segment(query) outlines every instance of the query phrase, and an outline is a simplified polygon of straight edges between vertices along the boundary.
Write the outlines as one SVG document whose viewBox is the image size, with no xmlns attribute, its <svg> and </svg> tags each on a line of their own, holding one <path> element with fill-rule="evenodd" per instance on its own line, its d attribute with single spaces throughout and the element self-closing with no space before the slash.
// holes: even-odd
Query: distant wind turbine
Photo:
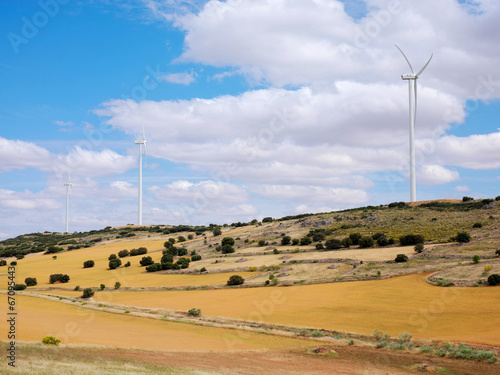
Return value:
<svg viewBox="0 0 500 375">
<path fill-rule="evenodd" d="M 401 53 L 410 67 L 412 74 L 404 74 L 400 76 L 404 80 L 408 80 L 409 88 L 409 107 L 410 129 L 410 187 L 411 185 L 410 196 L 411 202 L 416 201 L 416 189 L 415 166 L 414 132 L 416 119 L 417 103 L 417 80 L 422 72 L 423 72 L 430 62 L 433 56 L 433 53 L 427 62 L 419 72 L 416 75 L 408 59 L 401 49 L 396 44 L 396 47 Z"/>
<path fill-rule="evenodd" d="M 147 140 L 146 142 L 145 136 L 144 125 L 143 127 L 143 134 L 142 140 L 136 140 L 135 143 L 139 145 L 139 176 L 138 199 L 138 224 L 142 226 L 142 164 L 143 146 L 144 144 L 144 152 L 147 152 L 146 146 Z"/>
<path fill-rule="evenodd" d="M 63 184 L 66 188 L 66 212 L 65 229 L 65 233 L 68 233 L 68 229 L 69 207 L 69 188 L 73 189 L 72 188 L 72 184 L 70 179 L 70 175 L 68 172 L 68 182 Z"/>
</svg>

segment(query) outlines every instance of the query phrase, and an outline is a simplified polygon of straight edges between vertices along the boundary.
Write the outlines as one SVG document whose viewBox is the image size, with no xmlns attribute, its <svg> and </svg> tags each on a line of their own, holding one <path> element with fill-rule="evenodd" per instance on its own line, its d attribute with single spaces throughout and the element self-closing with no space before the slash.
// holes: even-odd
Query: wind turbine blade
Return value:
<svg viewBox="0 0 500 375">
<path fill-rule="evenodd" d="M 433 56 L 433 54 L 431 54 L 431 56 L 428 61 L 424 66 L 416 75 L 417 78 L 422 72 L 423 72 L 430 62 Z"/>
<path fill-rule="evenodd" d="M 413 74 L 415 74 L 410 62 L 409 61 L 408 59 L 401 49 L 395 44 L 396 47 L 401 53 L 407 62 Z"/>
</svg>

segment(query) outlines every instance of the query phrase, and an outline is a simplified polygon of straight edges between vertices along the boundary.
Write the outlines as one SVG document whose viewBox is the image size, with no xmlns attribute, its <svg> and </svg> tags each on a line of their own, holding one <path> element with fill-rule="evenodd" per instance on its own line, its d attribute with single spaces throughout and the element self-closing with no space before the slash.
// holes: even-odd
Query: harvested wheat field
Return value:
<svg viewBox="0 0 500 375">
<path fill-rule="evenodd" d="M 74 343 L 81 343 L 113 346 L 125 348 L 137 348 L 155 350 L 215 351 L 281 348 L 296 348 L 311 345 L 311 341 L 277 336 L 273 336 L 251 332 L 242 332 L 235 330 L 176 323 L 127 315 L 96 311 L 43 299 L 16 295 L 18 311 L 18 340 L 41 342 L 42 338 L 48 335 L 52 335 L 62 340 L 63 344 Z M 7 309 L 7 298 L 0 298 L 0 305 L 5 316 Z M 7 325 L 3 324 L 0 328 L 0 337 L 7 337 Z"/>
<path fill-rule="evenodd" d="M 113 294 L 113 302 L 144 307 L 164 308 L 185 311 L 192 307 L 200 308 L 204 315 L 223 316 L 242 319 L 298 326 L 302 326 L 368 334 L 377 329 L 395 336 L 402 332 L 408 332 L 419 338 L 460 341 L 481 344 L 500 346 L 500 288 L 445 288 L 429 285 L 425 280 L 426 275 L 418 274 L 384 280 L 298 286 L 215 290 L 205 290 L 157 292 L 119 292 Z M 106 297 L 97 292 L 93 298 L 99 300 Z"/>
</svg>

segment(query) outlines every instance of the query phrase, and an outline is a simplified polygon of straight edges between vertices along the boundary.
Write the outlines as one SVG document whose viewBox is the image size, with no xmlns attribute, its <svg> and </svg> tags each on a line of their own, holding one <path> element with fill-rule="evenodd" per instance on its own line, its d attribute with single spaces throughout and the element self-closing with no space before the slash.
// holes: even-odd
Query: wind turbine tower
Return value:
<svg viewBox="0 0 500 375">
<path fill-rule="evenodd" d="M 144 152 L 146 152 L 146 142 L 147 142 L 145 138 L 144 127 L 143 128 L 143 135 L 142 140 L 136 140 L 135 143 L 139 145 L 139 177 L 138 198 L 138 225 L 142 225 L 142 165 L 143 145 L 144 147 Z"/>
<path fill-rule="evenodd" d="M 66 188 L 66 212 L 65 229 L 65 233 L 68 233 L 68 228 L 69 210 L 69 191 L 70 187 L 72 190 L 72 184 L 70 179 L 70 175 L 68 173 L 68 182 L 63 184 Z"/>
<path fill-rule="evenodd" d="M 411 202 L 416 202 L 416 188 L 415 165 L 414 131 L 416 119 L 417 101 L 417 80 L 422 72 L 423 72 L 430 62 L 433 56 L 433 53 L 427 62 L 419 72 L 415 74 L 411 64 L 401 49 L 396 44 L 396 47 L 402 54 L 409 66 L 412 73 L 410 74 L 405 74 L 401 75 L 401 78 L 408 81 L 409 93 L 409 105 L 410 139 L 410 198 Z"/>
</svg>

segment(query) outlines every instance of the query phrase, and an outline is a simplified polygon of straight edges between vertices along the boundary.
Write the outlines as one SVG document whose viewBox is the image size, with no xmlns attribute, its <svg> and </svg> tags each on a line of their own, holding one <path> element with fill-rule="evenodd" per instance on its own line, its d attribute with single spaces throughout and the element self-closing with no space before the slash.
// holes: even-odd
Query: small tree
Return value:
<svg viewBox="0 0 500 375">
<path fill-rule="evenodd" d="M 111 260 L 110 260 L 108 265 L 109 267 L 109 269 L 115 269 L 119 267 L 122 263 L 120 259 L 116 258 Z"/>
<path fill-rule="evenodd" d="M 90 268 L 94 267 L 95 263 L 93 260 L 88 260 L 83 263 L 83 268 Z"/>
<path fill-rule="evenodd" d="M 188 254 L 188 250 L 185 248 L 181 247 L 180 249 L 179 247 L 177 252 L 179 256 L 184 256 Z"/>
<path fill-rule="evenodd" d="M 289 236 L 286 236 L 282 237 L 281 241 L 281 245 L 286 246 L 284 245 L 289 245 L 291 242 L 291 237 Z"/>
<path fill-rule="evenodd" d="M 121 258 L 129 256 L 130 254 L 129 250 L 125 249 L 123 250 L 122 250 L 118 252 L 118 256 Z"/>
<path fill-rule="evenodd" d="M 105 284 L 100 284 L 100 289 L 103 290 L 105 289 Z"/>
<path fill-rule="evenodd" d="M 350 240 L 351 238 L 352 244 L 353 245 L 359 245 L 359 241 L 362 237 L 363 236 L 359 233 L 353 233 L 349 235 Z"/>
<path fill-rule="evenodd" d="M 353 245 L 352 241 L 350 237 L 345 237 L 347 238 L 342 239 L 341 243 L 344 248 L 348 248 Z"/>
<path fill-rule="evenodd" d="M 218 236 L 222 234 L 222 232 L 220 228 L 219 227 L 215 227 L 217 228 L 214 228 L 212 232 L 213 232 L 213 236 Z"/>
<path fill-rule="evenodd" d="M 119 289 L 121 287 L 121 283 L 119 282 L 115 282 L 114 289 Z"/>
<path fill-rule="evenodd" d="M 475 254 L 472 258 L 472 260 L 475 264 L 479 263 L 480 259 L 480 256 L 476 254 L 476 256 Z"/>
<path fill-rule="evenodd" d="M 273 218 L 271 217 L 265 217 L 264 219 L 263 217 L 262 223 L 272 222 L 273 220 Z"/>
<path fill-rule="evenodd" d="M 292 245 L 298 245 L 300 241 L 301 240 L 294 238 L 296 239 L 292 239 Z"/>
<path fill-rule="evenodd" d="M 266 246 L 266 241 L 263 239 L 262 239 L 258 241 L 258 246 L 262 246 L 260 247 Z"/>
<path fill-rule="evenodd" d="M 331 239 L 326 240 L 325 245 L 326 249 L 333 250 L 339 249 L 343 246 L 342 245 L 341 241 L 335 238 L 331 238 Z"/>
<path fill-rule="evenodd" d="M 498 274 L 493 274 L 489 276 L 487 280 L 489 285 L 491 286 L 495 286 L 500 285 L 500 275 Z"/>
<path fill-rule="evenodd" d="M 117 259 L 117 255 L 115 254 L 110 254 L 108 258 L 108 260 L 112 260 Z"/>
<path fill-rule="evenodd" d="M 468 232 L 464 231 L 462 232 L 458 232 L 456 236 L 455 235 L 455 240 L 460 243 L 466 243 L 470 242 L 471 238 L 470 234 Z"/>
<path fill-rule="evenodd" d="M 130 261 L 127 261 L 124 265 L 124 267 L 130 267 L 131 264 Z"/>
<path fill-rule="evenodd" d="M 161 259 L 161 263 L 173 263 L 174 259 L 172 255 L 170 254 L 164 254 Z"/>
<path fill-rule="evenodd" d="M 221 247 L 221 252 L 224 254 L 234 253 L 235 251 L 235 249 L 230 245 L 226 244 L 222 246 Z"/>
<path fill-rule="evenodd" d="M 83 290 L 83 294 L 81 298 L 87 299 L 92 297 L 94 294 L 94 290 L 93 292 L 92 288 L 86 288 Z"/>
<path fill-rule="evenodd" d="M 201 260 L 201 255 L 195 255 L 191 256 L 191 261 L 197 261 Z"/>
<path fill-rule="evenodd" d="M 238 275 L 232 275 L 227 282 L 227 285 L 240 285 L 244 283 L 244 278 Z"/>
<path fill-rule="evenodd" d="M 424 245 L 423 243 L 419 243 L 415 245 L 414 250 L 415 251 L 418 253 L 421 253 L 424 249 Z"/>
<path fill-rule="evenodd" d="M 312 239 L 309 237 L 306 236 L 300 239 L 300 245 L 305 246 L 310 245 L 312 243 Z"/>
<path fill-rule="evenodd" d="M 23 290 L 27 288 L 27 286 L 28 285 L 20 283 L 22 284 L 15 284 L 13 287 L 14 290 L 19 290 L 17 291 Z"/>
<path fill-rule="evenodd" d="M 141 266 L 147 266 L 153 264 L 154 264 L 154 262 L 151 257 L 152 256 L 145 256 L 147 257 L 143 257 L 140 262 Z"/>
<path fill-rule="evenodd" d="M 183 236 L 180 236 L 177 238 L 178 242 L 185 242 L 186 240 L 187 239 Z"/>
<path fill-rule="evenodd" d="M 406 262 L 408 261 L 408 257 L 404 254 L 397 254 L 396 259 L 395 257 L 395 262 L 399 263 L 400 262 Z"/>
<path fill-rule="evenodd" d="M 370 236 L 365 236 L 360 239 L 359 240 L 359 246 L 362 248 L 368 248 L 373 246 L 374 245 L 374 241 L 372 237 Z"/>
<path fill-rule="evenodd" d="M 37 284 L 37 280 L 36 278 L 28 277 L 26 278 L 25 279 L 25 284 L 29 287 L 38 285 Z"/>
<path fill-rule="evenodd" d="M 188 311 L 188 315 L 196 317 L 201 315 L 201 309 L 193 308 L 192 308 Z"/>
<path fill-rule="evenodd" d="M 233 246 L 235 244 L 235 240 L 231 237 L 226 237 L 222 239 L 221 244 L 222 246 L 227 244 Z"/>
<path fill-rule="evenodd" d="M 43 344 L 52 345 L 58 346 L 61 341 L 53 336 L 47 336 L 43 338 L 42 341 Z"/>
</svg>

